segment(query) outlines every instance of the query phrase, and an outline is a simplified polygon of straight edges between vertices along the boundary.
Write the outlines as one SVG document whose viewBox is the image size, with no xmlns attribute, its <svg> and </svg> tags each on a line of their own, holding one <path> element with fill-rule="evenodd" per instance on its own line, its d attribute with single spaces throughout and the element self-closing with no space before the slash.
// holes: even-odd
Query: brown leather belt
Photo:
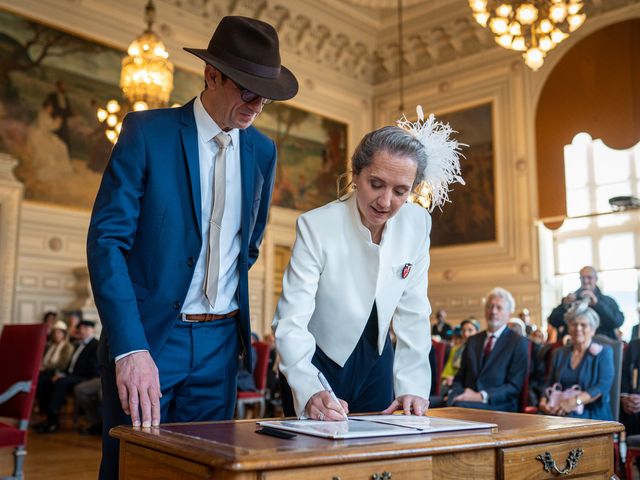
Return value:
<svg viewBox="0 0 640 480">
<path fill-rule="evenodd" d="M 235 317 L 238 314 L 239 310 L 237 309 L 225 314 L 181 314 L 180 317 L 182 321 L 196 323 L 204 322 L 208 322 Z"/>
</svg>

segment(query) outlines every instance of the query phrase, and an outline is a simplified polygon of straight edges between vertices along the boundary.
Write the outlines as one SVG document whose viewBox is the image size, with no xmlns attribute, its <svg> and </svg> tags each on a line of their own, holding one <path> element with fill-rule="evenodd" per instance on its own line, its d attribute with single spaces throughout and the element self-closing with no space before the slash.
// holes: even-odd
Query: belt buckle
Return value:
<svg viewBox="0 0 640 480">
<path fill-rule="evenodd" d="M 181 313 L 179 316 L 180 320 L 187 323 L 200 323 L 200 321 L 196 320 L 191 320 L 187 318 L 187 315 L 189 315 L 185 313 Z"/>
</svg>

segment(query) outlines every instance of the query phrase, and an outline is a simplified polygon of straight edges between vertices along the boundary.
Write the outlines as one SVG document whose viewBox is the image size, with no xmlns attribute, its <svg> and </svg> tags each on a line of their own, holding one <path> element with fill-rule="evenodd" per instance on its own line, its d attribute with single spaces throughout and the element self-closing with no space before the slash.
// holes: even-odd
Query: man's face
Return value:
<svg viewBox="0 0 640 480">
<path fill-rule="evenodd" d="M 208 87 L 202 96 L 202 101 L 205 108 L 209 114 L 223 131 L 228 131 L 235 128 L 242 129 L 248 128 L 254 121 L 261 112 L 263 108 L 263 100 L 260 96 L 252 102 L 244 102 L 241 97 L 241 91 L 231 79 L 227 78 L 223 81 L 221 73 L 216 70 L 208 64 L 205 70 L 205 75 Z"/>
<path fill-rule="evenodd" d="M 439 323 L 444 323 L 446 320 L 446 312 L 443 310 L 439 310 L 437 313 L 437 319 Z"/>
<path fill-rule="evenodd" d="M 490 296 L 485 303 L 485 317 L 487 321 L 487 328 L 489 332 L 494 332 L 501 328 L 504 325 L 506 325 L 510 317 L 510 313 L 507 308 L 505 300 L 500 297 L 494 296 Z"/>
<path fill-rule="evenodd" d="M 596 287 L 597 280 L 597 276 L 594 270 L 590 268 L 584 268 L 579 271 L 581 286 L 581 290 L 587 290 L 594 291 Z"/>
<path fill-rule="evenodd" d="M 94 332 L 94 328 L 91 327 L 87 325 L 80 325 L 77 330 L 81 339 L 84 340 L 92 336 Z"/>
</svg>

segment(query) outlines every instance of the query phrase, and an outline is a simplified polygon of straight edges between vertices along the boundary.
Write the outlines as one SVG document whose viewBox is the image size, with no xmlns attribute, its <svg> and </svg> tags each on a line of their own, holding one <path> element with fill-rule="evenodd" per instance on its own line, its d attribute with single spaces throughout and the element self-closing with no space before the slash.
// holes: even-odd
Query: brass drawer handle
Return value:
<svg viewBox="0 0 640 480">
<path fill-rule="evenodd" d="M 391 480 L 392 478 L 392 473 L 385 471 L 381 474 L 375 473 L 372 475 L 372 480 Z"/>
<path fill-rule="evenodd" d="M 579 459 L 583 456 L 584 452 L 583 449 L 579 448 L 570 451 L 569 455 L 566 461 L 566 465 L 564 469 L 558 469 L 557 465 L 550 452 L 545 452 L 544 455 L 539 455 L 535 458 L 544 464 L 544 471 L 559 475 L 567 475 L 578 466 Z"/>
</svg>

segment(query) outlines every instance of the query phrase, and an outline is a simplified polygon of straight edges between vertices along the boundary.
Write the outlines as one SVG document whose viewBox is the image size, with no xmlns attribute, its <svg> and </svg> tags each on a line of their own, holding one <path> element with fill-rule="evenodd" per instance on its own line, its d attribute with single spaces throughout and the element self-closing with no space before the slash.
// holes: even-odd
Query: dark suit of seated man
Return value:
<svg viewBox="0 0 640 480">
<path fill-rule="evenodd" d="M 620 420 L 625 426 L 627 436 L 640 434 L 640 391 L 638 387 L 639 382 L 638 378 L 640 370 L 640 339 L 633 339 L 628 345 L 624 352 L 621 376 L 621 402 L 622 410 L 620 413 Z"/>
<path fill-rule="evenodd" d="M 470 337 L 462 357 L 461 366 L 455 378 L 448 397 L 447 405 L 454 406 L 516 412 L 518 408 L 518 399 L 527 372 L 528 358 L 528 350 L 527 339 L 506 327 L 508 321 L 515 308 L 515 303 L 511 294 L 502 288 L 496 288 L 488 294 L 485 306 L 485 315 L 487 322 L 487 330 Z"/>
<path fill-rule="evenodd" d="M 98 341 L 94 336 L 95 321 L 83 320 L 78 323 L 78 330 L 80 337 L 80 342 L 76 348 L 66 372 L 50 377 L 47 381 L 38 385 L 38 400 L 41 411 L 46 414 L 47 420 L 35 426 L 37 433 L 49 433 L 56 432 L 59 428 L 59 413 L 66 399 L 67 393 L 71 392 L 77 384 L 98 376 Z"/>
</svg>

